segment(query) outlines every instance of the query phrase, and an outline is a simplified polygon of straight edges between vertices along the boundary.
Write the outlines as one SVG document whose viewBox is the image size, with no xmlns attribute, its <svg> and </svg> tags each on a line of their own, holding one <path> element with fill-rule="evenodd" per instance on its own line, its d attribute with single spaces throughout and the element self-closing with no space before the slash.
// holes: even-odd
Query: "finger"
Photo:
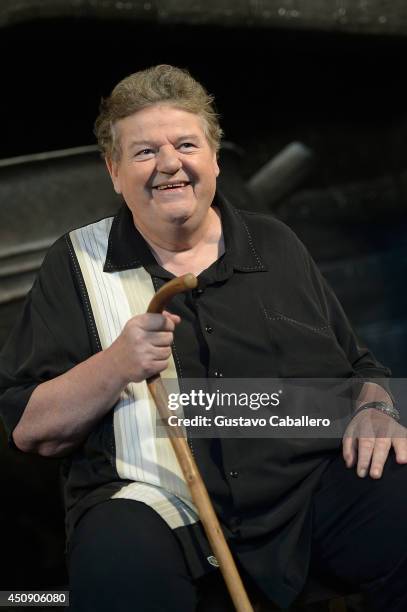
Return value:
<svg viewBox="0 0 407 612">
<path fill-rule="evenodd" d="M 362 478 L 366 476 L 371 460 L 375 443 L 375 439 L 371 438 L 361 437 L 358 442 L 358 453 L 357 468 L 356 468 L 358 476 Z"/>
<path fill-rule="evenodd" d="M 156 361 L 155 364 L 155 372 L 158 373 L 163 371 L 167 369 L 168 365 L 168 361 L 166 360 L 162 360 L 160 361 Z"/>
<path fill-rule="evenodd" d="M 357 454 L 357 437 L 350 432 L 345 432 L 342 444 L 343 444 L 342 455 L 343 453 L 343 458 L 347 467 L 349 468 L 353 466 L 355 462 Z"/>
<path fill-rule="evenodd" d="M 171 349 L 168 347 L 155 347 L 153 352 L 152 357 L 155 362 L 158 361 L 168 360 L 171 354 Z"/>
<path fill-rule="evenodd" d="M 369 473 L 372 478 L 377 479 L 381 477 L 383 472 L 383 468 L 388 456 L 389 451 L 391 447 L 391 438 L 377 438 L 375 442 L 373 453 L 372 455 L 370 471 Z"/>
<path fill-rule="evenodd" d="M 173 332 L 163 332 L 157 331 L 153 332 L 147 334 L 148 341 L 150 342 L 152 346 L 159 347 L 168 347 L 172 345 L 173 339 Z"/>
<path fill-rule="evenodd" d="M 407 438 L 393 438 L 392 441 L 393 447 L 395 451 L 396 457 L 396 462 L 402 464 L 407 463 Z"/>
<path fill-rule="evenodd" d="M 179 315 L 171 313 L 168 311 L 164 310 L 162 314 L 163 314 L 163 316 L 167 317 L 175 323 L 175 325 L 179 324 L 181 322 L 181 318 Z"/>
<path fill-rule="evenodd" d="M 147 379 L 158 374 L 168 368 L 168 361 L 166 360 L 157 360 L 159 361 L 154 361 L 150 366 L 145 369 L 145 373 L 144 375 L 146 379 Z"/>
<path fill-rule="evenodd" d="M 162 314 L 149 313 L 140 316 L 139 322 L 141 327 L 146 331 L 170 331 L 172 332 L 175 328 L 175 324 L 173 320 L 169 317 Z"/>
</svg>

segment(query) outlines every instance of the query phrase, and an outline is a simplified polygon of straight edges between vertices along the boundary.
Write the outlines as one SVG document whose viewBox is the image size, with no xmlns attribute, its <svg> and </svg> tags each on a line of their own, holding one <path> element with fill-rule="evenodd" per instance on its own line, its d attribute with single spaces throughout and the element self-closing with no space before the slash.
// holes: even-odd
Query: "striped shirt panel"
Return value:
<svg viewBox="0 0 407 612">
<path fill-rule="evenodd" d="M 136 499 L 153 507 L 172 528 L 192 524 L 198 520 L 197 514 L 169 438 L 163 435 L 160 427 L 160 436 L 156 435 L 158 413 L 145 381 L 138 383 L 130 383 L 122 392 L 113 412 L 116 470 L 121 479 L 135 481 L 114 494 L 112 498 Z M 126 323 L 133 316 L 145 313 L 154 294 L 154 287 L 150 276 L 143 267 L 108 273 L 103 271 L 108 245 L 109 234 L 113 218 L 108 218 L 71 232 L 70 237 L 88 293 L 102 348 L 106 349 L 118 337 Z M 177 376 L 174 361 L 171 355 L 168 369 L 162 374 L 163 381 L 171 381 L 171 392 Z"/>
</svg>

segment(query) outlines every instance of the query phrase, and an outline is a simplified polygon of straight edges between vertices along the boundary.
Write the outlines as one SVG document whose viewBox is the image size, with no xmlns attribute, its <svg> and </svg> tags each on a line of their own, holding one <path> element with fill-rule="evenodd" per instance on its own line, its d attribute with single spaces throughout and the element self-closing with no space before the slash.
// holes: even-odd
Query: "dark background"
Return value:
<svg viewBox="0 0 407 612">
<path fill-rule="evenodd" d="M 333 285 L 361 336 L 392 369 L 395 376 L 404 376 L 407 353 L 404 326 L 406 299 L 403 280 L 406 260 L 407 140 L 407 94 L 404 86 L 407 38 L 400 36 L 260 28 L 157 24 L 146 22 L 81 18 L 33 20 L 4 28 L 0 40 L 2 88 L 3 136 L 0 140 L 0 159 L 94 143 L 92 129 L 101 96 L 108 95 L 118 80 L 139 69 L 162 61 L 188 68 L 215 96 L 226 138 L 241 146 L 244 153 L 237 170 L 241 181 L 249 178 L 256 170 L 290 142 L 300 140 L 316 154 L 314 169 L 292 195 L 270 208 L 300 235 Z M 248 208 L 257 206 L 249 201 Z"/>
<path fill-rule="evenodd" d="M 404 376 L 407 368 L 407 336 L 405 275 L 407 256 L 404 178 L 407 156 L 407 94 L 404 86 L 407 39 L 402 37 L 239 27 L 162 25 L 130 21 L 65 18 L 33 21 L 3 28 L 0 36 L 2 136 L 0 140 L 0 159 L 94 143 L 92 128 L 101 95 L 107 95 L 118 80 L 130 73 L 156 63 L 169 63 L 188 68 L 215 96 L 226 138 L 242 147 L 243 153 L 237 169 L 240 181 L 245 181 L 263 164 L 293 140 L 300 140 L 314 151 L 317 160 L 313 171 L 291 196 L 278 204 L 274 212 L 289 223 L 306 243 L 335 288 L 359 334 L 398 377 Z M 1 509 L 3 567 L 0 589 L 48 587 L 65 583 L 62 523 L 63 519 L 57 483 L 58 462 L 12 453 L 2 444 L 0 472 L 4 500 Z M 21 221 L 21 232 L 30 220 L 24 217 Z"/>
<path fill-rule="evenodd" d="M 101 95 L 108 94 L 117 81 L 132 72 L 156 63 L 171 63 L 186 68 L 214 94 L 227 138 L 240 144 L 248 151 L 244 170 L 249 174 L 289 141 L 301 139 L 318 152 L 320 164 L 311 184 L 323 187 L 335 183 L 400 171 L 405 168 L 407 123 L 404 78 L 407 41 L 404 37 L 346 34 L 342 33 L 205 26 L 161 26 L 152 24 L 116 21 L 109 22 L 85 19 L 50 19 L 11 26 L 2 30 L 0 43 L 1 57 L 3 136 L 0 145 L 0 156 L 5 157 L 94 143 L 92 128 Z"/>
</svg>

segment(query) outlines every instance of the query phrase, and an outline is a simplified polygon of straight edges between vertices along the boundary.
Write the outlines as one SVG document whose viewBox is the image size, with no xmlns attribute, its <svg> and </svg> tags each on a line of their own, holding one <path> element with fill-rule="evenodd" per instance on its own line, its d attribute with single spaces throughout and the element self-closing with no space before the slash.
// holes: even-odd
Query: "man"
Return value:
<svg viewBox="0 0 407 612">
<path fill-rule="evenodd" d="M 195 611 L 203 583 L 217 580 L 217 564 L 206 541 L 187 488 L 167 438 L 156 436 L 154 408 L 148 400 L 145 379 L 158 373 L 173 379 L 304 377 L 360 379 L 364 383 L 340 454 L 340 441 L 332 439 L 189 439 L 190 444 L 245 580 L 256 592 L 286 608 L 299 594 L 311 569 L 365 590 L 375 611 L 406 610 L 404 520 L 406 506 L 405 485 L 406 440 L 383 380 L 389 374 L 366 349 L 359 346 L 343 311 L 301 243 L 286 226 L 267 216 L 237 211 L 216 192 L 217 158 L 221 132 L 210 95 L 185 71 L 164 64 L 134 74 L 120 82 L 103 104 L 95 129 L 116 192 L 126 201 L 116 216 L 71 232 L 52 246 L 26 303 L 25 310 L 4 351 L 1 364 L 2 414 L 12 442 L 20 450 L 48 456 L 66 456 L 64 473 L 71 593 L 73 610 L 169 610 Z M 166 280 L 190 271 L 199 277 L 199 289 L 177 296 L 164 315 L 143 314 L 152 295 Z M 375 437 L 376 430 L 386 431 L 385 437 Z"/>
</svg>

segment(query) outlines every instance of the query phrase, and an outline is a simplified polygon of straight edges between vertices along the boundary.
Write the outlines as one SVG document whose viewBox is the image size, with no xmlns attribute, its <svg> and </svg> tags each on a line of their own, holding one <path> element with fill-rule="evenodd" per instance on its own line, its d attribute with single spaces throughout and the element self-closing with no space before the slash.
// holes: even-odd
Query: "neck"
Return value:
<svg viewBox="0 0 407 612">
<path fill-rule="evenodd" d="M 152 248 L 163 249 L 170 252 L 181 252 L 193 249 L 202 243 L 211 242 L 217 239 L 221 231 L 220 213 L 217 208 L 212 207 L 208 209 L 206 217 L 196 228 L 191 228 L 186 224 L 169 224 L 162 228 L 155 227 L 153 231 L 146 227 L 134 222 L 137 229 Z"/>
<path fill-rule="evenodd" d="M 173 232 L 168 232 L 164 235 L 156 234 L 152 237 L 138 228 L 151 249 L 158 263 L 165 269 L 177 275 L 191 272 L 197 275 L 220 257 L 224 252 L 224 242 L 220 214 L 217 209 L 210 208 L 205 222 L 194 232 L 186 232 L 179 228 L 174 228 Z"/>
</svg>

